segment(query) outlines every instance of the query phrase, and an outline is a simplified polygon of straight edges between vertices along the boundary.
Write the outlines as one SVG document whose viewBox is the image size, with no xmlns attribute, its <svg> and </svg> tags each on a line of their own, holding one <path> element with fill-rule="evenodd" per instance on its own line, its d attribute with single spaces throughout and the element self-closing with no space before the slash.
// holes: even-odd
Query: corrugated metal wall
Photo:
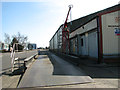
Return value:
<svg viewBox="0 0 120 90">
<path fill-rule="evenodd" d="M 62 26 L 58 31 L 57 35 L 58 41 L 58 47 L 59 51 L 61 51 L 62 45 Z"/>
<path fill-rule="evenodd" d="M 89 56 L 93 57 L 98 58 L 98 43 L 97 39 L 98 41 L 97 36 L 97 31 L 93 31 L 92 33 L 91 31 L 88 35 L 88 52 Z"/>
<path fill-rule="evenodd" d="M 58 41 L 57 37 L 57 33 L 56 33 L 53 39 L 54 39 L 54 48 L 55 50 L 58 49 L 58 43 L 57 39 Z"/>
<path fill-rule="evenodd" d="M 54 35 L 52 38 L 49 42 L 50 48 L 50 50 L 57 51 L 61 51 L 62 45 L 62 25 Z"/>
<path fill-rule="evenodd" d="M 120 36 L 117 36 L 115 33 L 115 28 L 120 28 L 118 27 L 119 23 L 117 22 L 120 22 L 120 20 L 117 20 L 118 15 L 118 11 L 110 13 L 103 15 L 102 16 L 102 31 L 103 45 L 103 54 L 106 55 L 111 55 L 118 54 L 119 53 L 120 55 L 119 47 L 118 49 L 119 45 L 118 47 L 119 44 L 118 39 L 120 39 Z"/>
<path fill-rule="evenodd" d="M 97 17 L 102 14 L 103 14 L 102 16 L 102 35 L 103 55 L 111 55 L 120 54 L 120 50 L 119 42 L 120 36 L 117 36 L 115 33 L 115 29 L 118 28 L 120 29 L 120 27 L 117 25 L 120 25 L 120 10 L 119 12 L 117 11 L 110 13 L 110 11 L 111 11 L 117 8 L 117 6 L 115 6 L 95 13 L 79 19 L 72 21 L 73 23 L 72 27 L 70 31 L 70 53 L 77 55 L 87 55 L 91 57 L 98 57 L 98 39 L 101 40 L 101 37 L 98 38 L 97 32 L 97 30 L 101 29 L 101 28 L 98 27 L 100 26 L 99 24 L 100 22 L 98 21 L 97 23 Z M 59 29 L 51 40 L 50 43 L 50 49 L 54 50 L 57 49 L 59 51 L 61 51 L 62 45 L 62 24 Z M 104 14 L 102 13 L 107 13 L 105 12 L 109 11 L 109 13 L 108 14 Z M 101 43 L 101 41 L 99 41 L 100 45 Z M 83 47 L 82 45 L 81 43 L 83 43 Z"/>
<path fill-rule="evenodd" d="M 78 46 L 78 41 L 76 36 L 75 38 L 71 39 L 70 42 L 70 53 L 73 54 L 77 55 L 79 53 L 77 52 Z"/>
<path fill-rule="evenodd" d="M 75 30 L 74 32 L 70 33 L 70 38 L 74 37 L 76 34 L 78 34 L 76 35 L 84 33 L 95 28 L 97 28 L 97 23 L 96 18 L 94 19 L 85 25 Z"/>
<path fill-rule="evenodd" d="M 97 38 L 97 22 L 96 18 L 92 20 L 83 26 L 79 28 L 70 34 L 70 38 L 72 38 L 74 39 L 71 39 L 70 44 L 71 44 L 70 47 L 71 47 L 70 50 L 72 54 L 79 55 L 83 55 L 97 58 L 98 56 L 98 46 L 97 41 L 98 43 Z M 73 38 L 74 36 L 75 38 Z M 75 37 L 76 36 L 78 37 Z"/>
</svg>

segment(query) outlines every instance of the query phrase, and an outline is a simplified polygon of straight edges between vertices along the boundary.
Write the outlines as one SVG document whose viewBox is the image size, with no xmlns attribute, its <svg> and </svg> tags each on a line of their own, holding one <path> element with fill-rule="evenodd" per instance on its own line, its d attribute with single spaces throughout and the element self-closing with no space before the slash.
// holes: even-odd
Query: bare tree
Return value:
<svg viewBox="0 0 120 90">
<path fill-rule="evenodd" d="M 19 32 L 18 31 L 17 35 L 13 35 L 12 38 L 16 38 L 18 42 L 19 43 L 23 46 L 25 47 L 28 39 L 28 37 L 23 35 Z"/>
<path fill-rule="evenodd" d="M 21 35 L 21 33 L 19 31 L 17 35 L 13 35 L 12 38 L 16 38 L 19 43 L 21 44 L 25 44 L 27 42 L 28 38 L 27 36 Z"/>
<path fill-rule="evenodd" d="M 6 44 L 10 44 L 11 43 L 11 39 L 9 35 L 10 34 L 5 33 L 4 36 L 5 37 L 4 41 Z"/>
</svg>

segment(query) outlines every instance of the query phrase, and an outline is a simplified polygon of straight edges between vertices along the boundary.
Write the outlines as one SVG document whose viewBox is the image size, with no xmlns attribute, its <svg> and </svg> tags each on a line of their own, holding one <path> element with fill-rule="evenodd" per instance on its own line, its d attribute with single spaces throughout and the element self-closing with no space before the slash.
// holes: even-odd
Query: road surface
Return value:
<svg viewBox="0 0 120 90">
<path fill-rule="evenodd" d="M 9 53 L 2 53 L 0 56 L 2 59 L 0 59 L 0 61 L 2 64 L 2 70 L 6 70 L 11 68 L 11 59 L 10 55 L 12 54 Z M 27 58 L 37 53 L 37 50 L 31 50 L 33 51 L 29 51 L 19 52 L 15 54 L 15 57 L 23 58 Z"/>
<path fill-rule="evenodd" d="M 47 86 L 66 85 L 77 84 L 84 83 L 93 82 L 92 78 L 91 78 L 84 73 L 81 69 L 67 62 L 55 55 L 49 52 L 50 57 L 49 59 L 48 55 L 45 55 L 45 50 L 43 55 L 43 53 L 42 53 L 37 60 L 33 63 L 31 67 L 27 69 L 18 87 L 18 88 L 31 87 L 38 87 Z"/>
</svg>

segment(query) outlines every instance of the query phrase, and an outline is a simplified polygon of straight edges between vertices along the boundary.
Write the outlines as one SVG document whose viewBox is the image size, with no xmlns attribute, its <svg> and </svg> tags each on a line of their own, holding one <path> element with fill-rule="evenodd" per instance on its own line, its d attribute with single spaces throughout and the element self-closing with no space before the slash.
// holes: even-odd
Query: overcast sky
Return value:
<svg viewBox="0 0 120 90">
<path fill-rule="evenodd" d="M 4 33 L 8 33 L 11 36 L 15 34 L 17 34 L 17 32 L 19 32 L 24 35 L 28 36 L 28 41 L 30 41 L 32 43 L 36 43 L 38 47 L 44 47 L 49 46 L 49 41 L 57 30 L 61 24 L 65 23 L 64 22 L 69 8 L 68 7 L 69 4 L 73 4 L 72 13 L 72 20 L 77 19 L 79 18 L 95 12 L 115 5 L 118 4 L 119 0 L 2 0 L 2 2 L 0 4 L 0 11 L 3 13 L 0 15 L 0 19 L 2 19 L 0 23 L 0 25 L 2 28 L 0 27 L 0 40 L 4 41 Z M 1 36 L 2 33 L 2 38 Z"/>
</svg>

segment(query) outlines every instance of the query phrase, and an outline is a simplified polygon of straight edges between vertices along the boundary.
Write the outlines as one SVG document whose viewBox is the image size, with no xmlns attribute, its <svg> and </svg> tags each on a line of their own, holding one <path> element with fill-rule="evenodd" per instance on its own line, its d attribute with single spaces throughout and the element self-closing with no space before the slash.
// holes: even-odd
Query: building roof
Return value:
<svg viewBox="0 0 120 90">
<path fill-rule="evenodd" d="M 68 25 L 69 28 L 70 26 L 70 33 L 74 31 L 80 27 L 84 25 L 96 17 L 100 14 L 108 12 L 115 10 L 120 10 L 120 4 L 118 4 L 116 5 L 103 10 L 93 13 L 83 17 L 77 19 L 72 21 L 72 25 L 71 26 L 69 21 L 67 25 Z M 54 36 L 63 25 L 64 24 L 60 25 L 60 26 L 51 39 L 54 37 Z"/>
<path fill-rule="evenodd" d="M 72 32 L 78 28 L 82 26 L 88 22 L 96 17 L 100 14 L 112 11 L 116 10 L 120 10 L 120 4 L 118 4 L 116 5 L 103 10 L 96 12 L 91 14 L 77 19 L 72 21 L 72 25 L 71 26 L 69 21 L 68 26 L 70 26 L 70 32 Z"/>
</svg>

